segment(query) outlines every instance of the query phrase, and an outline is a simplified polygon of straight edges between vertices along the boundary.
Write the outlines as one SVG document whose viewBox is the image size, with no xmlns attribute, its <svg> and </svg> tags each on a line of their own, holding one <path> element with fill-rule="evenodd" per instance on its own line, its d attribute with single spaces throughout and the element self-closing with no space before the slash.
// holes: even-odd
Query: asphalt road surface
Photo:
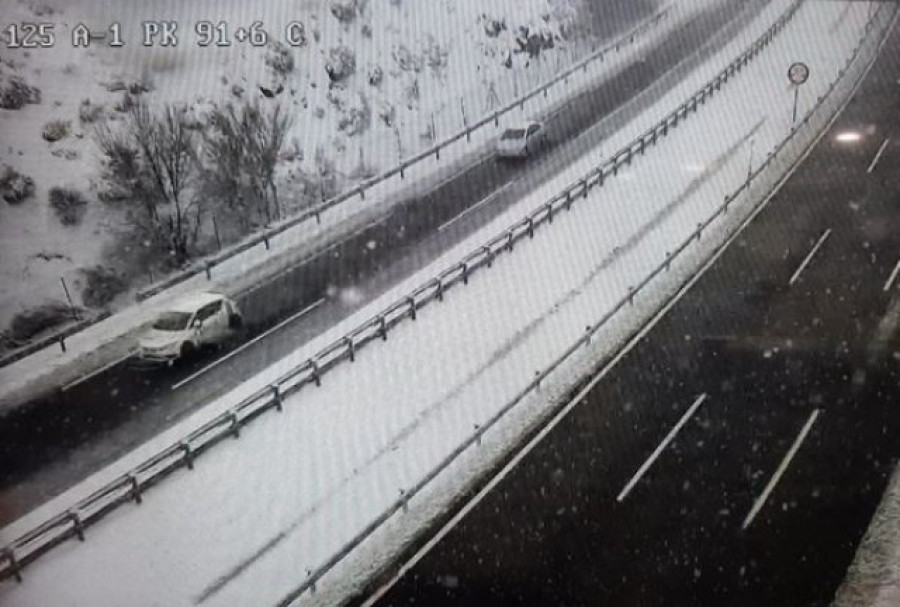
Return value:
<svg viewBox="0 0 900 607">
<path fill-rule="evenodd" d="M 377 606 L 454 605 L 829 606 L 900 454 L 900 335 L 900 123 L 900 34 L 895 30 L 874 68 L 836 124 L 772 202 L 655 327 L 571 412 L 485 495 L 467 502 L 471 510 L 455 525 L 447 523 L 433 548 L 404 555 L 406 574 L 395 581 L 385 577 L 367 598 Z"/>
<path fill-rule="evenodd" d="M 0 418 L 0 525 L 7 523 L 61 492 L 307 342 L 430 262 L 509 206 L 563 170 L 575 158 L 588 151 L 661 96 L 726 41 L 764 3 L 730 0 L 703 14 L 614 78 L 577 98 L 546 122 L 552 145 L 536 157 L 520 163 L 501 163 L 486 157 L 419 198 L 406 201 L 381 222 L 327 249 L 306 263 L 265 285 L 241 302 L 243 310 L 253 310 L 253 322 L 245 344 L 206 354 L 171 368 L 137 369 L 129 361 L 91 376 L 46 399 L 34 401 Z M 623 31 L 645 16 L 646 6 L 615 15 Z"/>
</svg>

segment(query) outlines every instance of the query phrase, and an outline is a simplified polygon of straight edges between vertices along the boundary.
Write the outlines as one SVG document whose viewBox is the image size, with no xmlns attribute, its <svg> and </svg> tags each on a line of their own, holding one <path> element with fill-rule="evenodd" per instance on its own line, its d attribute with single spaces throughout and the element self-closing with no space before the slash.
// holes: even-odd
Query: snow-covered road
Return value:
<svg viewBox="0 0 900 607">
<path fill-rule="evenodd" d="M 548 365 L 674 249 L 746 179 L 749 170 L 790 131 L 793 92 L 786 80 L 787 65 L 802 57 L 813 73 L 800 96 L 801 115 L 824 93 L 861 38 L 870 3 L 834 1 L 804 4 L 797 16 L 766 50 L 665 140 L 526 243 L 496 261 L 492 269 L 474 275 L 467 286 L 448 293 L 445 302 L 421 310 L 417 321 L 397 326 L 388 341 L 360 352 L 356 362 L 333 369 L 319 388 L 305 389 L 286 401 L 283 414 L 268 414 L 246 428 L 240 439 L 219 446 L 190 471 L 182 470 L 145 495 L 142 506 L 124 506 L 88 531 L 87 542 L 67 542 L 27 568 L 23 585 L 7 581 L 0 588 L 0 599 L 16 605 L 269 604 L 281 600 L 459 445 Z M 316 593 L 302 596 L 302 602 L 329 604 L 354 591 L 448 503 L 454 494 L 494 462 L 598 356 L 608 353 L 652 308 L 620 315 L 595 346 L 561 376 L 525 402 L 434 483 L 319 583 Z M 440 259 L 328 333 L 103 472 L 2 531 L 3 543 L 119 474 L 281 374 L 511 224 L 599 163 L 599 149 L 572 163 L 571 168 Z M 602 147 L 616 150 L 668 113 L 760 36 L 791 3 L 776 0 L 728 46 Z M 684 280 L 705 258 L 701 253 L 674 267 L 668 283 Z"/>
</svg>

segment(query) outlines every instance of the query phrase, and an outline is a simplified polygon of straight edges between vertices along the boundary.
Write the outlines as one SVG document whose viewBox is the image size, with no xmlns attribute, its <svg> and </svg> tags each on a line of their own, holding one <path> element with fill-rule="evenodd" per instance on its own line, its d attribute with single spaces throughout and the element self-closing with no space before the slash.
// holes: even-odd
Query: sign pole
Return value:
<svg viewBox="0 0 900 607">
<path fill-rule="evenodd" d="M 794 98 L 792 116 L 792 125 L 796 124 L 798 111 L 799 91 L 801 86 L 806 83 L 810 75 L 810 69 L 805 63 L 799 62 L 795 62 L 788 68 L 788 77 L 794 88 Z"/>
<path fill-rule="evenodd" d="M 794 98 L 792 118 L 792 124 L 796 124 L 797 116 L 798 105 L 799 95 L 799 86 L 794 86 Z"/>
</svg>

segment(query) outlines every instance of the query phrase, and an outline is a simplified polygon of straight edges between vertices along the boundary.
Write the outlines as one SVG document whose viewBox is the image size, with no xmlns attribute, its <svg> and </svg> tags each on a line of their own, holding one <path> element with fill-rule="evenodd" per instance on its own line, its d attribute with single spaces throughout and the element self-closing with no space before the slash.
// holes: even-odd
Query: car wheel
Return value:
<svg viewBox="0 0 900 607">
<path fill-rule="evenodd" d="M 180 352 L 180 357 L 183 359 L 188 359 L 195 355 L 197 349 L 195 345 L 191 342 L 185 342 L 182 346 Z"/>
<path fill-rule="evenodd" d="M 229 328 L 233 330 L 239 330 L 243 328 L 243 320 L 241 314 L 232 314 L 229 318 Z"/>
</svg>

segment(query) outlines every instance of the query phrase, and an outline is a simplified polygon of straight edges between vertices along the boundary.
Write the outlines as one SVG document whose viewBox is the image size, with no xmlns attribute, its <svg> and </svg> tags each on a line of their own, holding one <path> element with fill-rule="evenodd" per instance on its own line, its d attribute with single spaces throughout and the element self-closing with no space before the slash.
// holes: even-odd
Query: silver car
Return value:
<svg viewBox="0 0 900 607">
<path fill-rule="evenodd" d="M 496 149 L 497 155 L 501 158 L 526 158 L 547 144 L 547 132 L 543 123 L 535 121 L 530 121 L 525 123 L 507 128 L 498 141 Z"/>
</svg>

